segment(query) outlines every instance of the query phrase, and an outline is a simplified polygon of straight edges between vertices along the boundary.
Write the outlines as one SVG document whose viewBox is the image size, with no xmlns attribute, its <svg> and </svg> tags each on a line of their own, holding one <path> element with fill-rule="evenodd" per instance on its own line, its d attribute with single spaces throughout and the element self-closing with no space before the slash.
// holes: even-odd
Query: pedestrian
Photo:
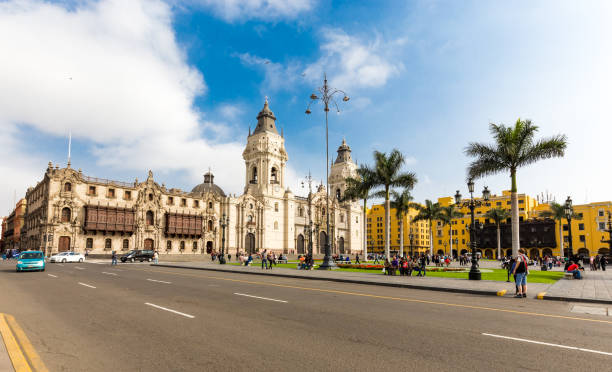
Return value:
<svg viewBox="0 0 612 372">
<path fill-rule="evenodd" d="M 525 255 L 525 252 L 523 248 L 519 248 L 519 255 L 517 256 L 515 268 L 514 268 L 513 272 L 516 276 L 515 282 L 517 286 L 518 292 L 515 297 L 518 298 L 523 298 L 527 297 L 526 291 L 527 289 L 526 282 L 527 284 L 528 266 L 528 259 Z"/>
<path fill-rule="evenodd" d="M 604 270 L 605 272 L 607 263 L 605 256 L 602 255 L 600 260 L 600 264 L 603 272 Z"/>
<path fill-rule="evenodd" d="M 359 254 L 357 252 L 355 260 L 355 264 L 360 264 Z"/>
<path fill-rule="evenodd" d="M 384 270 L 385 274 L 390 276 L 391 274 L 391 265 L 388 259 L 386 259 L 384 265 Z"/>
<path fill-rule="evenodd" d="M 154 257 L 154 263 L 157 264 L 158 264 L 158 258 L 159 256 L 158 251 L 155 251 L 154 254 L 153 259 Z"/>
<path fill-rule="evenodd" d="M 418 276 L 422 276 L 422 277 L 426 276 L 426 266 L 428 262 L 428 256 L 424 255 L 422 255 L 420 261 L 420 268 Z"/>
<path fill-rule="evenodd" d="M 261 268 L 264 269 L 268 269 L 267 254 L 267 250 L 263 250 L 265 251 L 261 254 Z"/>
<path fill-rule="evenodd" d="M 516 260 L 513 258 L 515 257 L 511 257 L 509 261 L 506 263 L 507 275 L 507 282 L 510 282 L 510 276 L 512 272 L 513 274 L 514 267 Z"/>
<path fill-rule="evenodd" d="M 111 261 L 111 265 L 117 265 L 117 258 L 116 251 L 112 251 Z"/>
<path fill-rule="evenodd" d="M 380 263 L 378 259 L 378 254 L 374 254 L 374 264 L 378 264 Z"/>
</svg>

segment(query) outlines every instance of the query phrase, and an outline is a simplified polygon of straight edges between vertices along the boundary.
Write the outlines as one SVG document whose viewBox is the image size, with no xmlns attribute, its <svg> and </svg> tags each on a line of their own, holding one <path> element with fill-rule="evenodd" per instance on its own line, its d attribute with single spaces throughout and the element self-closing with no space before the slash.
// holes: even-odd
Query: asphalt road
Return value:
<svg viewBox="0 0 612 372">
<path fill-rule="evenodd" d="M 404 289 L 178 269 L 157 268 L 142 264 L 49 264 L 45 273 L 15 273 L 13 261 L 0 263 L 0 312 L 14 315 L 51 371 L 108 371 L 323 370 L 350 370 L 369 371 L 417 369 L 423 371 L 467 370 L 492 371 L 612 370 L 612 317 L 569 312 L 572 304 L 525 299 L 474 296 Z"/>
</svg>

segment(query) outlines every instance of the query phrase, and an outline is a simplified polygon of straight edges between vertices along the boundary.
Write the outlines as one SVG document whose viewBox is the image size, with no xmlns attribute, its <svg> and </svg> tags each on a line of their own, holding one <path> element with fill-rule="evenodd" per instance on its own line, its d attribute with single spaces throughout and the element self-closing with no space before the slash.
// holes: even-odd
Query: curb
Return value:
<svg viewBox="0 0 612 372">
<path fill-rule="evenodd" d="M 544 295 L 539 299 L 546 300 L 559 301 L 570 302 L 591 303 L 595 304 L 599 304 L 612 305 L 612 300 L 602 300 L 594 299 L 576 298 L 570 297 L 552 296 Z"/>
<path fill-rule="evenodd" d="M 16 372 L 29 372 L 33 371 L 44 372 L 48 372 L 48 370 L 35 350 L 22 329 L 18 324 L 13 316 L 8 314 L 0 313 L 0 332 L 10 358 L 13 367 Z"/>
<path fill-rule="evenodd" d="M 288 278 L 313 280 L 337 282 L 355 284 L 369 285 L 390 287 L 414 289 L 432 291 L 469 294 L 492 296 L 499 296 L 500 291 L 492 291 L 476 290 L 456 288 L 432 287 L 419 285 L 399 283 L 373 282 L 362 280 L 334 278 L 312 277 L 300 276 L 288 274 L 269 274 L 261 272 L 251 272 L 232 270 L 217 268 L 194 267 L 166 264 L 151 264 L 151 266 L 158 267 L 164 267 L 184 269 L 210 271 L 232 273 L 252 275 L 269 276 Z"/>
</svg>

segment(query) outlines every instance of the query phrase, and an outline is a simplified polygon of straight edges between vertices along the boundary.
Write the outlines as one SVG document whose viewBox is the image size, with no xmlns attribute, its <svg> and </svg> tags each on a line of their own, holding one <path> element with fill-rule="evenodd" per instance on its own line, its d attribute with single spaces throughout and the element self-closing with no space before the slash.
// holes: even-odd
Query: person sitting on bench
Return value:
<svg viewBox="0 0 612 372">
<path fill-rule="evenodd" d="M 569 273 L 573 274 L 574 279 L 582 279 L 580 269 L 578 265 L 572 261 L 570 261 L 570 265 L 568 267 L 566 272 Z"/>
</svg>

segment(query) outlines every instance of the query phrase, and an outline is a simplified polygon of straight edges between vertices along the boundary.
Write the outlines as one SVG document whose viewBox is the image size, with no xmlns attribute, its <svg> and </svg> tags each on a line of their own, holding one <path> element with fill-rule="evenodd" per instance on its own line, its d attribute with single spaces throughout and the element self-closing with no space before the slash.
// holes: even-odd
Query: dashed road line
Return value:
<svg viewBox="0 0 612 372">
<path fill-rule="evenodd" d="M 147 279 L 147 281 L 162 283 L 167 284 L 171 284 L 171 282 L 158 280 L 151 279 Z"/>
<path fill-rule="evenodd" d="M 107 272 L 102 272 L 102 274 L 117 276 L 119 274 Z"/>
<path fill-rule="evenodd" d="M 97 287 L 90 285 L 80 282 L 78 282 L 78 284 L 84 286 L 95 289 Z"/>
<path fill-rule="evenodd" d="M 146 305 L 163 310 L 177 314 L 191 319 L 195 318 L 195 316 L 177 311 L 172 309 L 167 308 L 157 305 L 150 303 L 145 303 L 145 305 Z"/>
<path fill-rule="evenodd" d="M 240 293 L 233 293 L 236 295 L 248 297 L 259 299 L 272 301 L 284 303 L 288 303 L 288 301 L 282 300 L 274 299 L 263 297 L 256 296 Z"/>
<path fill-rule="evenodd" d="M 506 336 L 491 334 L 486 333 L 482 333 L 482 335 L 487 336 L 505 339 L 542 345 L 567 349 L 593 353 L 605 355 L 612 356 L 612 353 L 576 347 L 564 345 L 550 343 L 531 340 L 525 339 Z"/>
<path fill-rule="evenodd" d="M 75 268 L 81 270 L 85 270 L 85 269 L 81 267 L 75 266 Z"/>
<path fill-rule="evenodd" d="M 57 276 L 52 274 L 46 274 L 49 276 L 55 278 L 57 278 Z"/>
</svg>

